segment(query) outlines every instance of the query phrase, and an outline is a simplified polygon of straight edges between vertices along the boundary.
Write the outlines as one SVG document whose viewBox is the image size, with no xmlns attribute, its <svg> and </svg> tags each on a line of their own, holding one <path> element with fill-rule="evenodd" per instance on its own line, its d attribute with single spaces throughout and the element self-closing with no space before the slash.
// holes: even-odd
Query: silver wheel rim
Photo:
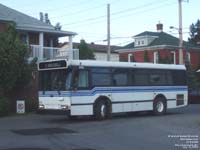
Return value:
<svg viewBox="0 0 200 150">
<path fill-rule="evenodd" d="M 158 101 L 160 102 L 157 102 L 157 106 L 156 107 L 158 112 L 163 112 L 164 108 L 164 105 L 162 101 Z"/>
<path fill-rule="evenodd" d="M 106 107 L 104 103 L 103 106 L 102 104 L 100 111 L 101 109 L 101 116 L 104 118 L 106 114 Z"/>
</svg>

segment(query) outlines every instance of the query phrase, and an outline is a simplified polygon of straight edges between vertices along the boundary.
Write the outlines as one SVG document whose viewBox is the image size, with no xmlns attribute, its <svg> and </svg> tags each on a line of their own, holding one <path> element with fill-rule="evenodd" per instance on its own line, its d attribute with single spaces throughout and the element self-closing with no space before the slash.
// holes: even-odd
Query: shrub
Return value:
<svg viewBox="0 0 200 150">
<path fill-rule="evenodd" d="M 3 97 L 0 97 L 0 116 L 4 116 L 8 114 L 9 112 L 10 105 L 8 104 L 10 104 L 7 98 Z"/>
<path fill-rule="evenodd" d="M 37 98 L 28 98 L 30 99 L 26 100 L 25 105 L 26 112 L 32 112 L 37 111 L 38 107 L 38 102 Z"/>
</svg>

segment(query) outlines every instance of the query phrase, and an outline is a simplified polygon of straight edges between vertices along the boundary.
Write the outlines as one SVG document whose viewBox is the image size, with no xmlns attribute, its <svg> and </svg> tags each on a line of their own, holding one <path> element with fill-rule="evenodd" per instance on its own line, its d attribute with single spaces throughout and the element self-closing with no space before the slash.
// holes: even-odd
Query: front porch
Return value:
<svg viewBox="0 0 200 150">
<path fill-rule="evenodd" d="M 76 33 L 72 32 L 65 31 L 59 30 L 53 30 L 51 29 L 43 31 L 27 30 L 28 31 L 19 29 L 18 30 L 20 34 L 20 37 L 23 43 L 24 42 L 30 49 L 30 56 L 29 60 L 31 60 L 35 58 L 37 58 L 37 61 L 42 61 L 54 59 L 79 59 L 79 50 L 77 49 L 73 49 L 73 44 L 72 40 Z M 68 47 L 64 48 L 60 48 L 59 45 L 59 38 L 65 38 L 62 40 L 66 41 L 65 40 L 69 43 Z"/>
<path fill-rule="evenodd" d="M 79 50 L 77 49 L 64 48 L 50 47 L 43 47 L 39 45 L 30 45 L 30 51 L 31 49 L 30 58 L 36 58 L 40 61 L 46 60 L 57 59 L 79 59 Z"/>
</svg>

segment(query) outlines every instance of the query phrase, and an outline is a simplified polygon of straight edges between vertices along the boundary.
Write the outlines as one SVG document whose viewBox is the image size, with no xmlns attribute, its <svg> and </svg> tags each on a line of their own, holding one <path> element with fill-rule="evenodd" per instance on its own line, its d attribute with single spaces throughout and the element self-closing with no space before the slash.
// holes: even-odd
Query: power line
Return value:
<svg viewBox="0 0 200 150">
<path fill-rule="evenodd" d="M 112 41 L 113 39 L 122 38 L 126 38 L 126 37 L 112 37 Z M 104 39 L 106 38 L 104 38 L 101 40 L 94 41 L 97 42 L 102 42 L 103 40 Z M 98 22 L 102 22 L 100 21 L 96 21 L 96 23 Z M 85 25 L 89 25 L 87 24 L 89 23 L 85 24 Z M 119 44 L 123 44 L 125 43 L 121 43 Z M 167 6 L 169 6 L 168 4 Z M 146 10 L 145 12 L 147 12 Z M 95 24 L 94 22 L 93 24 Z M 83 26 L 82 24 L 81 26 Z M 106 35 L 104 36 L 106 37 Z M 128 38 L 129 38 L 128 36 L 127 39 Z M 165 6 L 166 6 L 166 5 L 165 4 Z M 91 23 L 90 22 L 90 24 L 91 24 Z M 130 38 L 131 38 L 132 37 L 130 37 Z M 132 41 L 133 41 L 133 40 L 132 39 Z"/>
<path fill-rule="evenodd" d="M 157 6 L 150 9 L 139 11 L 132 13 L 128 13 L 130 14 L 132 14 L 130 15 L 141 13 L 139 14 L 143 13 L 153 10 L 160 8 L 161 8 L 173 5 L 174 4 L 176 3 L 171 3 L 169 4 L 165 5 L 167 4 Z M 92 24 L 94 24 L 98 22 L 103 22 L 98 20 L 101 19 L 102 19 L 106 17 L 107 16 L 100 16 L 98 17 L 86 19 L 91 22 L 92 21 L 93 23 Z M 121 12 L 116 12 L 119 13 L 115 15 L 119 16 L 117 15 L 121 14 L 125 14 L 123 13 L 131 12 L 126 10 L 126 12 L 125 11 Z M 84 25 L 88 25 L 88 22 L 87 22 L 84 20 L 78 22 L 85 23 L 87 23 Z M 116 18 L 112 19 L 113 20 L 117 20 L 119 17 L 114 17 Z M 98 42 L 101 41 L 101 42 L 104 40 L 99 40 L 94 42 Z M 126 17 L 123 18 L 125 18 L 127 17 L 127 13 L 126 15 L 122 15 Z M 76 22 L 74 22 L 74 24 L 79 24 Z M 123 16 L 121 15 L 120 17 L 121 18 Z M 125 44 L 123 43 L 118 43 L 121 44 Z M 69 24 L 71 23 L 67 24 L 67 25 L 71 25 Z M 84 24 L 80 25 L 83 26 L 83 25 Z M 90 24 L 92 23 L 89 23 Z"/>
<path fill-rule="evenodd" d="M 119 46 L 120 46 L 133 42 L 133 40 L 129 40 L 129 41 L 122 42 L 114 45 Z"/>
<path fill-rule="evenodd" d="M 161 9 L 159 8 L 167 7 L 178 3 L 174 2 L 172 3 L 166 4 L 158 6 L 145 10 L 139 11 L 132 13 L 131 13 L 124 15 L 119 16 L 112 19 L 112 21 L 118 19 L 119 18 L 121 18 L 124 19 L 122 18 L 128 15 L 134 15 L 148 12 L 154 10 Z"/>
<path fill-rule="evenodd" d="M 164 5 L 160 5 L 156 7 L 151 8 L 151 9 L 139 11 L 132 13 L 131 13 L 124 15 L 118 16 L 120 17 L 111 18 L 112 22 L 114 20 L 120 19 L 118 18 L 123 19 L 125 18 L 129 15 L 135 15 L 139 13 L 142 14 L 140 13 L 145 13 L 149 11 L 155 10 L 165 7 L 170 6 L 176 4 L 176 2 L 174 2 L 167 5 L 165 3 Z M 82 26 L 87 25 L 92 23 L 87 23 L 87 21 L 91 21 L 90 22 L 92 21 L 94 25 L 95 24 L 103 21 L 95 21 L 101 19 L 105 19 L 106 17 L 106 15 L 102 15 L 104 16 L 93 17 L 95 18 L 91 18 L 84 20 L 80 20 L 82 21 L 75 22 L 64 24 L 61 26 L 66 26 L 73 25 L 81 23 L 84 23 L 80 25 Z M 118 12 L 119 13 L 115 15 L 117 15 L 121 14 Z M 78 26 L 80 26 L 79 24 Z M 96 22 L 93 22 L 94 21 Z"/>
<path fill-rule="evenodd" d="M 127 12 L 128 11 L 135 11 L 135 9 L 144 8 L 142 7 L 149 6 L 149 5 L 154 3 L 158 1 L 154 1 L 152 2 L 147 4 L 132 8 L 130 8 L 126 10 L 120 11 L 113 13 L 111 13 L 111 15 L 115 15 Z M 105 14 L 104 16 L 100 16 L 92 18 L 91 18 L 84 20 L 76 22 L 69 23 L 67 24 L 63 24 L 66 25 L 76 24 L 80 22 L 82 23 L 84 21 L 90 21 L 95 20 L 101 18 L 105 18 L 106 16 Z"/>
<path fill-rule="evenodd" d="M 87 12 L 93 10 L 91 9 L 95 9 L 100 8 L 106 6 L 104 4 L 99 6 L 94 7 L 90 7 L 85 9 L 80 10 L 76 12 L 68 13 L 67 16 L 71 15 L 70 16 L 70 17 L 78 14 Z M 66 15 L 63 15 L 59 16 L 51 17 L 51 19 L 54 18 L 58 18 L 56 17 L 61 18 L 66 17 Z"/>
<path fill-rule="evenodd" d="M 83 1 L 78 1 L 77 3 L 77 1 L 74 3 L 69 4 L 68 2 L 68 4 L 63 6 L 62 4 L 62 7 L 60 7 L 54 8 L 56 7 L 49 9 L 45 9 L 41 11 L 51 13 L 52 12 L 61 10 L 65 8 L 70 8 L 70 9 L 74 7 L 78 7 L 76 6 L 80 5 L 80 2 L 82 6 L 83 5 L 89 4 L 84 1 L 88 1 L 90 4 L 91 0 L 81 0 Z M 32 16 L 39 14 L 35 12 L 36 13 L 29 14 L 32 15 L 34 15 Z"/>
<path fill-rule="evenodd" d="M 117 12 L 111 13 L 112 16 L 115 15 L 128 12 L 134 11 L 141 8 L 148 7 L 152 5 L 156 5 L 154 4 L 159 2 L 157 0 L 146 4 L 144 4 L 133 8 L 125 9 L 127 10 L 122 10 Z M 169 0 L 162 0 L 166 2 L 167 1 Z M 161 0 L 159 3 L 162 2 Z"/>
<path fill-rule="evenodd" d="M 107 17 L 105 16 L 107 15 L 103 15 L 101 16 L 95 17 L 82 20 L 76 22 L 66 23 L 68 24 L 64 24 L 61 26 L 71 25 L 84 22 L 88 21 L 92 21 L 97 20 L 103 18 Z"/>
<path fill-rule="evenodd" d="M 74 12 L 65 14 L 66 15 L 55 16 L 50 18 L 50 19 L 55 18 L 61 18 L 71 16 L 69 17 L 82 13 L 80 14 L 87 12 L 92 11 L 90 10 L 95 10 L 96 12 L 96 9 L 104 7 L 107 3 L 103 3 L 105 4 L 94 6 L 96 7 L 91 7 L 84 9 Z M 116 0 L 113 0 L 112 4 L 113 5 L 119 2 L 121 1 L 119 0 L 116 2 L 116 1 Z M 114 1 L 115 1 L 115 3 L 113 3 Z"/>
</svg>

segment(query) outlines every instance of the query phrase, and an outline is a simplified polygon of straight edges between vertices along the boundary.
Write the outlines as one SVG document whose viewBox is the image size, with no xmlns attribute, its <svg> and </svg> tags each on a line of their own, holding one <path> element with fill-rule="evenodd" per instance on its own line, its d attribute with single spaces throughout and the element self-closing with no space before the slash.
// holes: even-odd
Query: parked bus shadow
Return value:
<svg viewBox="0 0 200 150">
<path fill-rule="evenodd" d="M 112 118 L 113 119 L 128 118 L 140 118 L 155 117 L 165 117 L 173 115 L 181 115 L 185 113 L 177 112 L 167 112 L 166 114 L 162 115 L 156 115 L 152 113 L 154 112 L 145 111 L 141 111 L 143 112 L 131 112 L 119 114 L 114 115 Z"/>
<path fill-rule="evenodd" d="M 110 119 L 106 119 L 107 121 L 112 120 L 110 121 L 115 120 L 121 119 L 134 118 L 141 118 L 158 117 L 163 117 L 179 115 L 183 115 L 185 113 L 181 112 L 167 112 L 166 114 L 162 115 L 155 115 L 151 112 L 143 111 L 145 112 L 137 112 L 121 113 L 113 114 L 113 115 Z M 67 117 L 63 117 L 53 118 L 47 121 L 50 123 L 66 124 L 77 123 L 84 123 L 93 122 L 97 122 L 106 121 L 104 120 L 100 120 L 100 121 L 95 119 L 94 117 L 90 116 L 80 116 L 76 117 L 72 117 L 74 118 Z"/>
</svg>

